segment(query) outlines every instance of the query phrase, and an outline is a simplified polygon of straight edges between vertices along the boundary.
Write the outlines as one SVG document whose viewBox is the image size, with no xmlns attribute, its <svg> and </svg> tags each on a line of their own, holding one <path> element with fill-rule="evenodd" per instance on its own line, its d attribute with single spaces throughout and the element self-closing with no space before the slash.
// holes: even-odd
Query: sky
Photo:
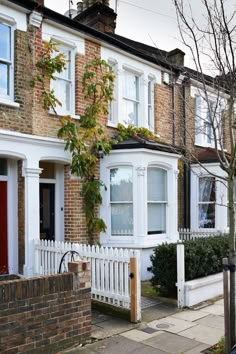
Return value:
<svg viewBox="0 0 236 354">
<path fill-rule="evenodd" d="M 145 2 L 142 0 L 118 0 L 117 9 L 117 22 L 116 33 L 124 36 L 147 44 L 152 45 L 164 50 L 171 50 L 177 47 L 180 47 L 180 43 L 178 37 L 177 24 L 174 7 L 171 0 L 146 0 Z M 60 0 L 60 8 L 58 5 L 59 2 L 54 0 L 45 0 L 45 6 L 46 6 L 58 12 L 63 13 L 69 8 L 69 0 Z M 115 8 L 115 0 L 110 0 L 110 7 Z M 76 8 L 77 1 L 73 0 L 72 8 Z"/>
<path fill-rule="evenodd" d="M 179 32 L 176 16 L 175 8 L 173 4 L 173 0 L 114 0 L 110 0 L 110 7 L 115 8 L 115 2 L 117 1 L 117 22 L 116 33 L 125 37 L 133 39 L 146 44 L 154 46 L 167 51 L 179 48 L 186 53 L 185 60 L 185 66 L 194 67 L 192 57 L 182 42 Z M 45 6 L 63 14 L 69 7 L 69 0 L 62 0 L 58 1 L 52 0 L 45 0 Z M 204 21 L 201 8 L 201 0 L 192 0 L 191 2 L 192 12 L 199 22 L 203 22 Z M 228 8 L 236 10 L 235 0 L 226 0 Z M 73 2 L 72 8 L 76 8 L 77 0 L 72 0 Z M 60 2 L 60 8 L 58 5 Z"/>
</svg>

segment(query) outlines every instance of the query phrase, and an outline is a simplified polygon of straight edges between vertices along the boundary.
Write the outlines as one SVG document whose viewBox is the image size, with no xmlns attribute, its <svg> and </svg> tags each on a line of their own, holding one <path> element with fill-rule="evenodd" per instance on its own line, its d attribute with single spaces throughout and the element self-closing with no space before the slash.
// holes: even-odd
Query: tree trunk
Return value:
<svg viewBox="0 0 236 354">
<path fill-rule="evenodd" d="M 235 263 L 236 258 L 235 249 L 235 230 L 234 195 L 234 173 L 232 177 L 230 175 L 228 182 L 228 191 L 229 199 L 228 197 L 229 206 L 228 204 L 229 216 L 229 256 L 230 278 L 230 317 L 229 315 L 230 321 L 230 341 L 231 349 L 236 342 L 235 335 Z"/>
</svg>

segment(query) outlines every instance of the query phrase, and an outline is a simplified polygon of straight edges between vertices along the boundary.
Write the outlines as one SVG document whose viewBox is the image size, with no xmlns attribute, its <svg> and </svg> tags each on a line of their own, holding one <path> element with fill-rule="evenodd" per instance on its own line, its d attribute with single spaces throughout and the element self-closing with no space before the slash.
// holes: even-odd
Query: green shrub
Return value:
<svg viewBox="0 0 236 354">
<path fill-rule="evenodd" d="M 202 277 L 220 272 L 222 269 L 222 258 L 227 257 L 228 255 L 228 236 L 215 236 L 217 237 L 199 238 L 195 240 L 186 241 L 184 242 L 185 250 L 185 281 Z M 171 244 L 163 244 L 156 247 L 154 253 L 151 257 L 153 276 L 151 280 L 153 286 L 155 287 L 160 286 L 160 294 L 164 296 L 169 296 L 176 295 L 177 269 L 176 242 Z"/>
</svg>

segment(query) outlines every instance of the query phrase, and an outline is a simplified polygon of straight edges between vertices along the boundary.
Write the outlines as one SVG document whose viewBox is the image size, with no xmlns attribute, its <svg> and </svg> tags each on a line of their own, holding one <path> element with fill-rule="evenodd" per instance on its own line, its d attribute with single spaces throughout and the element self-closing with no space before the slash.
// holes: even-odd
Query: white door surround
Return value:
<svg viewBox="0 0 236 354">
<path fill-rule="evenodd" d="M 9 173 L 7 177 L 9 180 L 9 205 L 13 199 L 15 203 L 12 203 L 8 221 L 9 227 L 9 272 L 18 273 L 18 237 L 17 204 L 17 160 L 23 160 L 22 169 L 22 175 L 25 180 L 25 255 L 24 276 L 30 277 L 33 273 L 33 254 L 31 250 L 32 246 L 32 241 L 39 238 L 39 178 L 41 171 L 39 167 L 39 161 L 49 161 L 56 163 L 56 184 L 59 186 L 56 189 L 56 204 L 58 200 L 62 201 L 59 203 L 60 211 L 56 217 L 56 222 L 59 233 L 58 240 L 63 239 L 63 234 L 59 230 L 64 230 L 64 219 L 61 214 L 65 215 L 63 210 L 64 200 L 60 195 L 61 190 L 60 186 L 64 185 L 64 164 L 71 163 L 70 154 L 64 150 L 64 142 L 58 139 L 35 136 L 8 131 L 0 130 L 0 156 L 8 158 L 9 164 Z M 15 219 L 15 225 L 13 222 Z"/>
</svg>

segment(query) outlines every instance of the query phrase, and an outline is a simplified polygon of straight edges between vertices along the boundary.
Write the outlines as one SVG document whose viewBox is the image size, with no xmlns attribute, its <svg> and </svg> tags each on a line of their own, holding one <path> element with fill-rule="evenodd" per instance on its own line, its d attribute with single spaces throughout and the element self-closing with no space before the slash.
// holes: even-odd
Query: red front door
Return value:
<svg viewBox="0 0 236 354">
<path fill-rule="evenodd" d="M 7 182 L 5 181 L 0 181 L 0 274 L 3 274 L 8 273 L 8 251 L 7 232 Z"/>
</svg>

